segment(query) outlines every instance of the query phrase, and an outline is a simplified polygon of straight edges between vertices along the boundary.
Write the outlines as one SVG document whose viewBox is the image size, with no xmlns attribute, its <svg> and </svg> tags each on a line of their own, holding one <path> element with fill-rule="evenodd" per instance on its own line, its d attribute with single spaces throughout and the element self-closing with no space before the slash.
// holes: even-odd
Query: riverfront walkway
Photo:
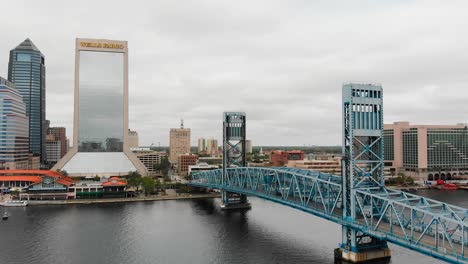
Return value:
<svg viewBox="0 0 468 264">
<path fill-rule="evenodd" d="M 142 197 L 126 198 L 114 198 L 92 199 L 84 199 L 62 200 L 44 200 L 40 201 L 36 200 L 32 200 L 28 201 L 28 205 L 58 205 L 81 204 L 94 204 L 113 203 L 136 202 L 152 201 L 175 200 L 200 199 L 211 198 L 220 198 L 220 193 L 193 194 L 184 193 L 185 194 L 173 195 L 166 195 L 160 196 L 158 195 Z"/>
</svg>

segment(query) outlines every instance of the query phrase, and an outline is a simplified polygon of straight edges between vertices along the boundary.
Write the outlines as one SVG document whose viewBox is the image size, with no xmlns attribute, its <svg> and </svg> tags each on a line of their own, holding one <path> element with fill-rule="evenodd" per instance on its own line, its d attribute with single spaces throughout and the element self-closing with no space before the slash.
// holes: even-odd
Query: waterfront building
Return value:
<svg viewBox="0 0 468 264">
<path fill-rule="evenodd" d="M 32 41 L 28 38 L 19 45 L 10 51 L 8 70 L 8 80 L 16 85 L 17 90 L 21 95 L 26 106 L 26 113 L 29 119 L 28 133 L 29 135 L 29 151 L 33 154 L 41 157 L 41 163 L 46 160 L 45 140 L 47 131 L 46 132 L 45 106 L 46 102 L 45 77 L 45 60 L 44 56 L 38 48 L 34 45 Z"/>
<path fill-rule="evenodd" d="M 137 132 L 129 129 L 128 132 L 128 147 L 131 149 L 140 147 L 139 146 L 139 137 Z"/>
<path fill-rule="evenodd" d="M 53 171 L 43 170 L 0 170 L 0 186 L 3 188 L 24 188 L 29 186 L 29 185 L 38 183 L 42 181 L 44 177 L 52 177 L 59 182 L 61 182 L 60 180 L 66 181 L 73 182 L 69 177 L 65 176 Z"/>
<path fill-rule="evenodd" d="M 194 165 L 196 165 L 198 161 L 198 155 L 188 154 L 184 154 L 179 156 L 178 165 L 178 172 L 179 176 L 188 176 L 189 166 Z"/>
<path fill-rule="evenodd" d="M 270 156 L 270 160 L 272 164 L 272 166 L 284 166 L 291 160 L 304 160 L 305 155 L 303 151 L 297 150 L 285 151 L 279 150 L 275 150 L 271 152 Z"/>
<path fill-rule="evenodd" d="M 185 154 L 190 154 L 191 150 L 190 139 L 190 135 L 191 133 L 190 128 L 184 128 L 183 121 L 181 119 L 181 128 L 170 128 L 170 132 L 169 161 L 174 164 L 178 162 L 179 156 Z"/>
<path fill-rule="evenodd" d="M 67 152 L 67 142 L 68 140 L 66 136 L 66 128 L 64 127 L 48 127 L 47 131 L 47 135 L 53 135 L 55 140 L 59 141 L 60 143 L 60 154 L 59 159 L 63 157 L 64 157 Z M 47 155 L 47 159 L 49 162 L 49 159 Z"/>
<path fill-rule="evenodd" d="M 75 60 L 75 87 L 73 148 L 54 166 L 52 170 L 66 170 L 70 176 L 93 177 L 97 175 L 101 177 L 110 176 L 126 176 L 131 171 L 138 171 L 141 175 L 146 175 L 146 169 L 140 161 L 130 150 L 128 143 L 128 49 L 126 41 L 122 41 L 95 39 L 76 39 Z"/>
<path fill-rule="evenodd" d="M 253 149 L 252 140 L 246 140 L 246 153 L 253 153 Z"/>
<path fill-rule="evenodd" d="M 166 156 L 161 153 L 157 151 L 152 150 L 148 148 L 136 148 L 131 150 L 133 151 L 133 152 L 137 157 L 144 165 L 145 166 L 149 176 L 157 176 L 157 171 L 153 168 L 157 165 L 160 164 L 162 156 Z"/>
<path fill-rule="evenodd" d="M 196 173 L 205 171 L 219 169 L 219 166 L 217 165 L 209 165 L 208 163 L 204 162 L 199 162 L 195 165 L 189 165 L 187 175 L 191 175 L 192 173 Z"/>
<path fill-rule="evenodd" d="M 465 178 L 468 174 L 468 128 L 466 124 L 450 125 L 412 125 L 408 122 L 396 122 L 392 124 L 385 124 L 384 131 L 384 139 L 385 145 L 384 152 L 385 164 L 394 174 L 401 173 L 411 176 L 420 181 L 428 180 L 432 181 L 440 179 L 448 180 Z"/>
<path fill-rule="evenodd" d="M 204 138 L 199 138 L 198 141 L 198 153 L 203 153 L 207 151 L 206 139 Z"/>
<path fill-rule="evenodd" d="M 21 95 L 16 88 L 14 84 L 1 77 L 0 78 L 0 136 L 2 139 L 0 142 L 0 168 L 9 169 L 30 169 L 29 162 L 29 119 L 26 113 L 26 109 L 25 104 Z"/>
</svg>

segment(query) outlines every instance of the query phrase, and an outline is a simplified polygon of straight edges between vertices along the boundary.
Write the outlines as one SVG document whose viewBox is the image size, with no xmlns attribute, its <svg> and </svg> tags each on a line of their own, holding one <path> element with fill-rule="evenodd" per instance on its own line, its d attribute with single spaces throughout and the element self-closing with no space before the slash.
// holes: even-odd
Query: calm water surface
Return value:
<svg viewBox="0 0 468 264">
<path fill-rule="evenodd" d="M 224 212 L 219 210 L 219 199 L 166 201 L 121 204 L 54 206 L 31 206 L 27 208 L 8 208 L 10 215 L 9 220 L 0 222 L 0 263 L 62 263 L 200 263 L 251 264 L 294 263 L 333 263 L 333 249 L 337 247 L 341 237 L 341 227 L 337 225 L 300 211 L 251 197 L 253 209 L 245 212 Z M 391 244 L 392 256 L 391 263 L 443 263 L 437 260 Z M 419 194 L 468 208 L 468 192 L 463 191 L 449 192 L 428 190 L 419 192 Z"/>
</svg>

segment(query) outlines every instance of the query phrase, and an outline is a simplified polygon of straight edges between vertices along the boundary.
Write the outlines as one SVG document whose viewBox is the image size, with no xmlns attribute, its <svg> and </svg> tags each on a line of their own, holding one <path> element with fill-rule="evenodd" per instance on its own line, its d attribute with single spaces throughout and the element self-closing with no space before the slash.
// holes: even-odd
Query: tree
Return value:
<svg viewBox="0 0 468 264">
<path fill-rule="evenodd" d="M 139 191 L 139 188 L 142 183 L 142 178 L 141 174 L 140 174 L 136 171 L 130 171 L 128 175 L 128 186 L 131 187 L 135 187 L 137 192 Z"/>
<path fill-rule="evenodd" d="M 171 165 L 167 157 L 163 156 L 165 157 L 161 157 L 160 163 L 155 165 L 153 167 L 155 171 L 160 171 L 163 176 L 167 176 Z"/>
<path fill-rule="evenodd" d="M 142 187 L 144 191 L 146 197 L 149 194 L 153 193 L 155 188 L 155 180 L 153 178 L 149 177 L 143 177 L 141 181 Z"/>
<path fill-rule="evenodd" d="M 93 181 L 100 181 L 100 178 L 97 174 L 93 179 Z"/>
</svg>

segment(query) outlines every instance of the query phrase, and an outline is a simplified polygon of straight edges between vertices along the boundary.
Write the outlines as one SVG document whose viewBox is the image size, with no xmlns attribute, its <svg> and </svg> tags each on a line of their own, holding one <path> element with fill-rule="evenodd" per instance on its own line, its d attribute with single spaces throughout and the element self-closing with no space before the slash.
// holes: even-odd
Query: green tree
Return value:
<svg viewBox="0 0 468 264">
<path fill-rule="evenodd" d="M 100 181 L 100 178 L 97 174 L 93 179 L 93 181 Z"/>
<path fill-rule="evenodd" d="M 141 181 L 142 187 L 145 194 L 145 196 L 154 192 L 155 188 L 155 180 L 153 178 L 149 177 L 143 177 Z"/>
<path fill-rule="evenodd" d="M 131 187 L 135 187 L 137 192 L 139 191 L 140 186 L 142 183 L 142 178 L 141 174 L 136 171 L 130 171 L 127 178 L 128 186 Z"/>
<path fill-rule="evenodd" d="M 155 165 L 153 167 L 155 171 L 160 171 L 163 176 L 167 176 L 170 168 L 171 166 L 170 161 L 169 163 L 168 157 L 161 157 L 160 163 Z"/>
</svg>

